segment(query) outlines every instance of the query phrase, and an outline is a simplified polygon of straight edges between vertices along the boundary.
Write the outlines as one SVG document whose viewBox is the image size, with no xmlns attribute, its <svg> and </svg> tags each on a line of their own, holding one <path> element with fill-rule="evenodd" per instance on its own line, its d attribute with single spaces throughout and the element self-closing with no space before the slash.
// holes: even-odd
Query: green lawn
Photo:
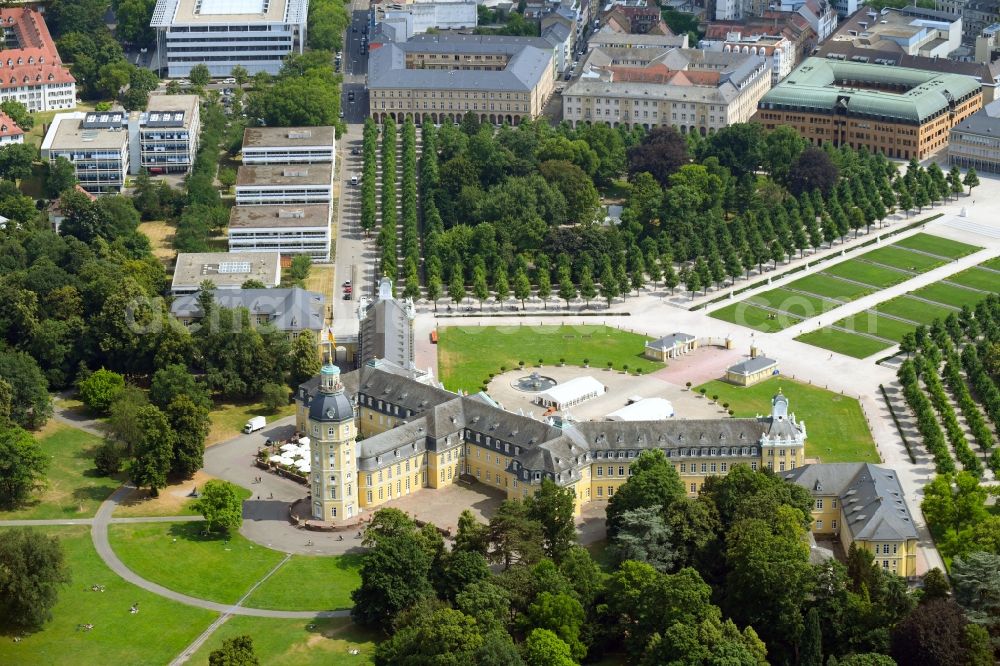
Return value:
<svg viewBox="0 0 1000 666">
<path fill-rule="evenodd" d="M 139 524 L 114 524 L 109 527 L 110 542 L 115 552 L 125 564 L 141 576 L 176 591 L 222 603 L 235 603 L 261 578 L 284 558 L 282 553 L 257 545 L 235 533 L 229 540 L 221 537 L 202 537 L 201 532 L 205 526 L 200 523 L 143 523 Z"/>
<path fill-rule="evenodd" d="M 253 637 L 255 652 L 261 664 L 269 666 L 372 666 L 371 656 L 378 636 L 355 625 L 346 619 L 293 620 L 235 616 L 220 627 L 192 657 L 188 663 L 194 666 L 203 666 L 208 663 L 209 654 L 220 647 L 224 640 L 245 634 Z M 355 655 L 348 653 L 349 649 L 357 649 L 361 654 Z"/>
<path fill-rule="evenodd" d="M 935 283 L 919 289 L 913 292 L 917 296 L 930 300 L 960 308 L 964 305 L 974 306 L 987 295 L 986 294 L 952 285 L 941 283 Z"/>
<path fill-rule="evenodd" d="M 925 272 L 945 264 L 947 260 L 937 258 L 903 248 L 892 246 L 886 246 L 863 254 L 863 258 L 868 261 L 891 266 L 905 270 Z"/>
<path fill-rule="evenodd" d="M 49 485 L 25 508 L 15 511 L 0 512 L 0 519 L 38 519 L 81 518 L 93 516 L 101 502 L 105 499 L 120 485 L 120 481 L 113 478 L 98 476 L 93 463 L 94 452 L 101 442 L 100 438 L 83 431 L 64 425 L 52 423 L 44 429 L 44 434 L 38 440 L 42 449 L 50 458 L 50 466 L 47 475 Z"/>
<path fill-rule="evenodd" d="M 269 423 L 275 420 L 294 414 L 295 408 L 294 404 L 287 405 L 276 413 L 268 413 L 261 403 L 246 403 L 242 404 L 216 404 L 210 413 L 211 424 L 209 433 L 206 439 L 206 446 L 216 444 L 230 439 L 239 435 L 246 422 L 252 417 L 258 415 L 264 415 Z"/>
<path fill-rule="evenodd" d="M 873 289 L 852 283 L 829 278 L 820 273 L 816 273 L 799 279 L 791 283 L 787 287 L 826 297 L 846 301 L 851 301 L 874 291 Z"/>
<path fill-rule="evenodd" d="M 710 313 L 712 317 L 765 332 L 775 332 L 796 324 L 803 319 L 791 314 L 775 313 L 756 306 L 748 302 L 737 302 Z"/>
<path fill-rule="evenodd" d="M 839 302 L 822 298 L 814 295 L 801 293 L 783 288 L 776 288 L 748 298 L 747 302 L 760 304 L 788 312 L 804 319 L 809 318 L 817 314 L 831 310 L 843 304 Z"/>
<path fill-rule="evenodd" d="M 865 358 L 892 346 L 875 339 L 826 327 L 795 337 L 796 340 L 835 352 L 858 358 Z"/>
<path fill-rule="evenodd" d="M 502 365 L 510 370 L 518 367 L 519 361 L 524 361 L 526 368 L 537 364 L 540 357 L 544 364 L 555 365 L 564 357 L 568 364 L 581 365 L 586 358 L 593 367 L 604 368 L 609 360 L 617 369 L 627 364 L 631 370 L 640 368 L 647 373 L 663 368 L 663 364 L 646 360 L 642 356 L 648 337 L 604 326 L 583 325 L 547 326 L 473 327 L 451 326 L 438 329 L 439 376 L 447 389 L 479 392 L 490 373 L 499 373 Z"/>
<path fill-rule="evenodd" d="M 948 277 L 947 281 L 980 290 L 997 292 L 1000 291 L 1000 276 L 993 272 L 980 269 L 976 267 L 972 267 Z"/>
<path fill-rule="evenodd" d="M 983 248 L 924 233 L 918 233 L 911 236 L 895 241 L 893 245 L 919 250 L 940 256 L 949 257 L 955 259 L 973 253 Z"/>
<path fill-rule="evenodd" d="M 300 556 L 296 555 L 256 590 L 246 602 L 248 607 L 288 610 L 333 610 L 348 609 L 353 606 L 350 595 L 360 584 L 361 555 L 348 555 L 336 557 L 324 556 Z M 303 586 L 303 581 L 322 581 L 322 585 Z"/>
<path fill-rule="evenodd" d="M 881 312 L 898 316 L 918 323 L 929 324 L 936 318 L 944 319 L 955 310 L 941 305 L 936 305 L 904 295 L 897 297 L 878 305 L 876 309 Z"/>
<path fill-rule="evenodd" d="M 834 322 L 833 326 L 838 326 L 862 333 L 866 333 L 897 342 L 900 342 L 905 334 L 913 331 L 915 327 L 911 324 L 887 317 L 879 316 L 877 312 L 863 311 L 855 315 Z"/>
<path fill-rule="evenodd" d="M 807 428 L 806 457 L 819 457 L 823 462 L 879 462 L 874 442 L 859 404 L 857 400 L 837 393 L 782 377 L 777 376 L 750 387 L 740 387 L 716 379 L 695 389 L 705 388 L 708 395 L 718 394 L 720 402 L 729 402 L 737 417 L 749 417 L 758 414 L 770 414 L 772 398 L 780 388 L 789 401 L 789 411 L 795 413 L 797 419 L 804 421 Z"/>
<path fill-rule="evenodd" d="M 198 636 L 216 617 L 214 613 L 166 600 L 120 579 L 105 566 L 94 550 L 88 526 L 35 528 L 60 537 L 73 580 L 60 589 L 58 602 L 53 611 L 53 620 L 41 630 L 14 644 L 8 629 L 0 640 L 0 663 L 25 665 L 32 664 L 167 664 Z M 92 631 L 77 631 L 77 624 L 94 624 Z M 91 592 L 90 587 L 96 584 L 105 585 L 105 592 Z M 130 614 L 130 606 L 139 601 L 139 614 Z"/>
<path fill-rule="evenodd" d="M 995 258 L 991 259 L 984 262 L 981 265 L 985 267 L 990 268 L 994 270 L 1000 270 L 1000 256 Z"/>
<path fill-rule="evenodd" d="M 820 274 L 831 275 L 860 282 L 874 287 L 883 288 L 898 284 L 912 277 L 911 274 L 879 266 L 855 259 L 853 259 L 829 267 L 823 270 Z"/>
</svg>

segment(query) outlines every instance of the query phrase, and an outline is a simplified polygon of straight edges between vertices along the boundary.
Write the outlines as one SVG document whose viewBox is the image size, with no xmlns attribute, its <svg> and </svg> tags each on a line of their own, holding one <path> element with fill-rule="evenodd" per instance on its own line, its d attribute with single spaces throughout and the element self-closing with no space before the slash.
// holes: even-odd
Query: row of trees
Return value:
<svg viewBox="0 0 1000 666">
<path fill-rule="evenodd" d="M 979 478 L 983 471 L 982 463 L 970 447 L 963 430 L 941 382 L 937 369 L 940 353 L 936 348 L 933 353 L 925 357 L 918 356 L 915 361 L 920 370 L 926 390 L 930 395 L 933 404 L 944 426 L 946 436 L 957 458 L 964 470 L 970 472 Z"/>
<path fill-rule="evenodd" d="M 382 128 L 380 151 L 382 171 L 381 190 L 381 223 L 377 243 L 381 250 L 381 259 L 382 273 L 395 279 L 397 266 L 397 239 L 396 156 L 397 146 L 396 125 L 391 119 L 387 119 Z"/>
<path fill-rule="evenodd" d="M 350 4 L 340 0 L 311 0 L 307 19 L 308 41 L 309 49 L 332 52 L 339 51 L 343 48 L 343 36 L 345 31 L 350 23 Z"/>
<path fill-rule="evenodd" d="M 812 502 L 807 491 L 770 473 L 738 465 L 725 477 L 709 478 L 697 498 L 689 498 L 679 476 L 661 452 L 650 451 L 632 462 L 633 473 L 608 502 L 609 545 L 613 563 L 605 573 L 575 541 L 573 492 L 546 481 L 531 498 L 504 501 L 487 525 L 478 523 L 469 511 L 462 514 L 452 549 L 448 551 L 434 525 L 419 527 L 397 509 L 378 510 L 366 530 L 360 587 L 353 593 L 355 621 L 390 634 L 376 649 L 375 664 L 455 662 L 537 666 L 566 665 L 625 652 L 631 664 L 720 664 L 885 664 L 925 662 L 931 664 L 989 664 L 994 661 L 987 629 L 949 597 L 947 579 L 936 569 L 926 576 L 922 592 L 909 592 L 905 581 L 876 565 L 870 552 L 851 547 L 846 566 L 834 561 L 811 565 L 805 539 Z M 962 560 L 961 599 L 988 572 L 989 560 Z M 980 610 L 991 607 L 977 599 Z"/>
</svg>

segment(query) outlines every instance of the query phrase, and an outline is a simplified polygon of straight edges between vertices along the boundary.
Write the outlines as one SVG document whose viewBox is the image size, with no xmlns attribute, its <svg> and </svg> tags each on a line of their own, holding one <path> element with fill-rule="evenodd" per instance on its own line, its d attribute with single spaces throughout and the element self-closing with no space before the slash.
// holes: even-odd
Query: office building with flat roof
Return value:
<svg viewBox="0 0 1000 666">
<path fill-rule="evenodd" d="M 77 112 L 56 114 L 47 131 L 41 147 L 41 158 L 46 161 L 62 157 L 70 161 L 74 166 L 76 178 L 84 189 L 93 194 L 120 191 L 125 182 L 126 175 L 129 171 L 129 153 L 126 113 L 119 111 L 103 112 Z"/>
<path fill-rule="evenodd" d="M 276 252 L 256 252 L 250 253 L 228 252 L 213 252 L 211 253 L 179 253 L 176 258 L 171 288 L 171 293 L 175 295 L 198 292 L 203 281 L 209 280 L 219 290 L 239 289 L 247 280 L 255 280 L 261 283 L 267 288 L 274 288 L 280 283 L 281 269 L 280 254 Z"/>
<path fill-rule="evenodd" d="M 244 165 L 239 168 L 235 190 L 236 202 L 237 206 L 252 205 L 328 204 L 332 201 L 333 191 L 333 165 L 329 163 L 312 164 L 272 165 Z"/>
<path fill-rule="evenodd" d="M 198 145 L 200 126 L 200 109 L 198 95 L 161 95 L 155 94 L 150 96 L 146 111 L 131 113 L 129 120 L 130 173 L 137 174 L 144 168 L 152 175 L 172 173 L 187 173 L 192 168 Z"/>
<path fill-rule="evenodd" d="M 242 164 L 247 165 L 321 163 L 327 162 L 333 164 L 335 160 L 335 130 L 331 125 L 317 127 L 253 127 L 245 129 L 242 147 Z"/>
<path fill-rule="evenodd" d="M 478 115 L 481 122 L 516 125 L 523 119 L 538 118 L 552 92 L 556 73 L 556 46 L 544 38 L 448 34 L 418 36 L 403 42 L 389 41 L 371 44 L 368 67 L 369 111 L 376 122 L 381 123 L 388 117 L 400 122 L 411 117 L 418 123 L 428 120 L 436 124 L 446 119 L 458 122 L 468 111 Z"/>
<path fill-rule="evenodd" d="M 244 67 L 251 75 L 261 72 L 277 74 L 285 57 L 293 53 L 302 53 L 306 42 L 308 0 L 158 0 L 149 25 L 156 30 L 158 67 L 167 69 L 167 75 L 172 78 L 188 77 L 194 65 L 205 64 L 214 78 L 228 76 L 236 65 Z"/>
<path fill-rule="evenodd" d="M 282 254 L 306 254 L 316 261 L 329 261 L 331 238 L 330 234 L 331 206 L 323 204 L 312 205 L 284 206 L 273 205 L 235 206 L 231 209 L 228 231 L 229 252 L 278 252 Z"/>
<path fill-rule="evenodd" d="M 820 58 L 810 58 L 760 100 L 757 118 L 769 130 L 781 125 L 789 125 L 816 146 L 828 141 L 836 146 L 847 145 L 855 149 L 863 147 L 895 159 L 924 159 L 947 146 L 951 129 L 983 106 L 983 95 L 979 82 L 972 77 L 877 64 L 843 62 Z"/>
<path fill-rule="evenodd" d="M 950 164 L 965 169 L 974 168 L 979 172 L 1000 174 L 1000 109 L 990 105 L 965 119 L 951 129 L 948 154 Z"/>
</svg>

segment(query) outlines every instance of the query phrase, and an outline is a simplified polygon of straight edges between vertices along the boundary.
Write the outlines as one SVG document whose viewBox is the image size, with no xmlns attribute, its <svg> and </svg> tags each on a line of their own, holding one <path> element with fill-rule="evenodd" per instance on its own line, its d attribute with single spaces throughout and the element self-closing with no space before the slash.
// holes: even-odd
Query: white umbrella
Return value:
<svg viewBox="0 0 1000 666">
<path fill-rule="evenodd" d="M 300 447 L 308 447 L 310 443 L 310 439 L 307 437 L 300 437 L 298 441 Z"/>
<path fill-rule="evenodd" d="M 292 465 L 294 461 L 291 457 L 287 456 L 281 456 L 278 462 L 283 465 Z"/>
<path fill-rule="evenodd" d="M 280 450 L 285 451 L 289 451 L 297 448 L 297 445 L 289 442 L 290 443 L 283 444 L 280 448 Z"/>
<path fill-rule="evenodd" d="M 310 473 L 311 469 L 310 465 L 307 464 L 298 468 L 300 472 L 306 474 Z"/>
<path fill-rule="evenodd" d="M 269 457 L 269 461 L 272 462 L 278 462 L 282 459 L 282 455 L 273 455 Z"/>
<path fill-rule="evenodd" d="M 294 465 L 298 468 L 309 467 L 309 461 L 307 460 L 299 460 L 294 463 Z"/>
</svg>

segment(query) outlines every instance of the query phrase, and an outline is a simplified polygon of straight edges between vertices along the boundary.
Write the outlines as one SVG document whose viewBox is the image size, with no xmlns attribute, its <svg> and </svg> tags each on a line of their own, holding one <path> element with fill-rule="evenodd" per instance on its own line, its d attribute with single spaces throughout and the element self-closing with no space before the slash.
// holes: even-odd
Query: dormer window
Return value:
<svg viewBox="0 0 1000 666">
<path fill-rule="evenodd" d="M 30 64 L 34 64 L 34 58 L 33 56 L 29 56 L 28 63 Z"/>
</svg>

